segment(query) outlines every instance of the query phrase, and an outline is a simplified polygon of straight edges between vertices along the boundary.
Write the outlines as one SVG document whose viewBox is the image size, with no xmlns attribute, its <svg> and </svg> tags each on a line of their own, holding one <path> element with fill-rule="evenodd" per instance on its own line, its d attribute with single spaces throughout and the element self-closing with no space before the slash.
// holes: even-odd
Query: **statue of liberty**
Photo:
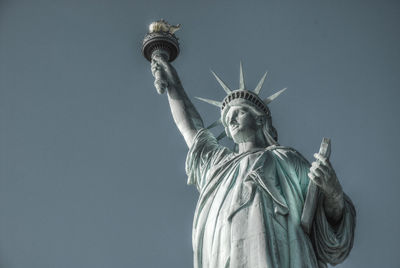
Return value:
<svg viewBox="0 0 400 268">
<path fill-rule="evenodd" d="M 283 90 L 263 100 L 259 96 L 265 74 L 254 90 L 248 90 L 245 85 L 241 63 L 239 89 L 232 90 L 214 73 L 217 80 L 228 95 L 221 101 L 199 98 L 220 108 L 221 116 L 219 121 L 225 128 L 225 134 L 235 142 L 237 150 L 231 150 L 219 144 L 218 139 L 204 126 L 203 120 L 186 94 L 176 71 L 161 53 L 152 57 L 152 74 L 165 86 L 173 118 L 189 149 L 186 162 L 186 170 L 188 177 L 188 184 L 194 185 L 200 193 L 193 222 L 193 235 L 194 268 L 320 268 L 341 263 L 348 255 L 353 245 L 355 222 L 355 210 L 349 198 L 344 193 L 336 175 L 327 157 L 319 153 L 313 156 L 317 159 L 311 165 L 301 154 L 294 149 L 279 145 L 277 132 L 273 126 L 268 103 L 275 99 Z M 301 225 L 301 217 L 309 184 L 315 183 L 319 188 L 318 203 L 310 232 L 306 232 Z"/>
</svg>

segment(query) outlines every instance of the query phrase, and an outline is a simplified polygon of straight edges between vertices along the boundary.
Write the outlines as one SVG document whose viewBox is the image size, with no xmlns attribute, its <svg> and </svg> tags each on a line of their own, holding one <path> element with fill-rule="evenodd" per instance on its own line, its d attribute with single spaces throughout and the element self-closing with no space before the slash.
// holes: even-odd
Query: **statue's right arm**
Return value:
<svg viewBox="0 0 400 268">
<path fill-rule="evenodd" d="M 183 136 L 188 147 L 190 148 L 193 143 L 195 135 L 200 129 L 204 127 L 203 121 L 198 112 L 186 94 L 175 69 L 162 57 L 154 57 L 152 61 L 151 68 L 154 77 L 156 71 L 161 72 L 161 76 L 165 81 L 167 85 L 167 93 L 171 111 L 174 121 Z"/>
</svg>

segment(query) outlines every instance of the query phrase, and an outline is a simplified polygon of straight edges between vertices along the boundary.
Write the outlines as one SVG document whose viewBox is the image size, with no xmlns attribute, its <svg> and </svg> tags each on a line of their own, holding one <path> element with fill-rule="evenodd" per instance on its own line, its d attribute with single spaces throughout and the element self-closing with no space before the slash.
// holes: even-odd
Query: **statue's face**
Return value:
<svg viewBox="0 0 400 268">
<path fill-rule="evenodd" d="M 226 115 L 226 122 L 231 136 L 235 143 L 241 143 L 253 140 L 255 138 L 257 131 L 260 126 L 257 124 L 255 115 L 250 111 L 250 109 L 244 106 L 234 106 L 229 109 Z"/>
</svg>

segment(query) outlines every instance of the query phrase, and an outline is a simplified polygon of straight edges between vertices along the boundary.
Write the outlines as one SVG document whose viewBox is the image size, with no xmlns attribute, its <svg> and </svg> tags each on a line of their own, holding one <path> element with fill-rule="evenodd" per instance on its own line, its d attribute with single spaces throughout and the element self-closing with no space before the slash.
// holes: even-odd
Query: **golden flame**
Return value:
<svg viewBox="0 0 400 268">
<path fill-rule="evenodd" d="M 167 32 L 171 34 L 175 34 L 173 33 L 180 29 L 180 24 L 176 25 L 171 25 L 165 21 L 164 20 L 160 20 L 150 24 L 149 28 L 149 32 L 151 33 L 156 32 Z"/>
</svg>

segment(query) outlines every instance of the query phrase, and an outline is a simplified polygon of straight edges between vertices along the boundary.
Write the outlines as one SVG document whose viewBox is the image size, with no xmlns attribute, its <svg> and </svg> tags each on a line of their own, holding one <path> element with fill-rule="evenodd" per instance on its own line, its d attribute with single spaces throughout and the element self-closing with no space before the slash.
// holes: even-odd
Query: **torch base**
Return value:
<svg viewBox="0 0 400 268">
<path fill-rule="evenodd" d="M 180 51 L 179 46 L 178 38 L 174 35 L 167 32 L 153 32 L 155 33 L 150 33 L 146 35 L 143 41 L 142 50 L 143 55 L 147 60 L 151 62 L 151 58 L 152 54 L 155 50 L 162 50 L 166 51 L 169 55 L 168 59 L 171 63 L 177 57 Z"/>
</svg>

